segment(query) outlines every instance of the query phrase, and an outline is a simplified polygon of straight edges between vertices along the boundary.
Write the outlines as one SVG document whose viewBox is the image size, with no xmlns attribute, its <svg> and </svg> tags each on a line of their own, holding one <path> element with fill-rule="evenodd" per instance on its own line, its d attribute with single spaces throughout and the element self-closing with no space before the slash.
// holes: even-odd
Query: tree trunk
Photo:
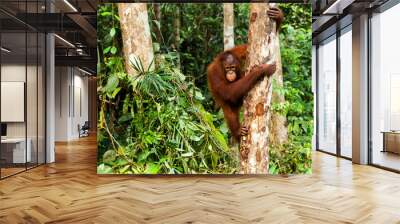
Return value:
<svg viewBox="0 0 400 224">
<path fill-rule="evenodd" d="M 153 4 L 155 19 L 158 22 L 159 26 L 155 31 L 156 38 L 158 43 L 160 44 L 164 41 L 162 41 L 161 26 L 161 16 L 160 3 L 153 3 Z"/>
<path fill-rule="evenodd" d="M 155 56 L 154 63 L 156 68 L 160 67 L 160 65 L 164 59 L 163 55 L 160 50 L 161 46 L 165 43 L 164 42 L 161 29 L 162 24 L 161 19 L 162 21 L 162 16 L 160 7 L 160 3 L 152 3 L 153 6 L 155 19 L 158 23 L 156 26 L 154 31 L 156 36 L 156 42 L 159 44 L 154 46 L 154 52 Z"/>
<path fill-rule="evenodd" d="M 150 64 L 152 64 L 151 69 L 154 67 L 152 63 L 154 56 L 151 36 L 149 24 L 148 20 L 147 7 L 146 3 L 117 3 L 118 7 L 123 43 L 123 50 L 126 70 L 128 74 L 135 75 L 138 73 L 132 68 L 130 60 L 134 57 L 139 57 L 143 64 L 144 70 L 148 69 Z"/>
<path fill-rule="evenodd" d="M 174 26 L 175 35 L 174 46 L 177 53 L 177 67 L 180 71 L 181 66 L 180 57 L 180 53 L 179 49 L 180 45 L 180 38 L 181 20 L 181 5 L 178 3 L 176 8 L 174 22 L 173 24 Z"/>
<path fill-rule="evenodd" d="M 272 97 L 272 78 L 265 78 L 255 85 L 245 98 L 243 103 L 244 109 L 244 118 L 243 125 L 249 128 L 249 132 L 247 136 L 243 136 L 241 140 L 240 152 L 241 160 L 241 168 L 240 173 L 247 174 L 267 174 L 269 162 L 269 125 L 271 121 L 271 111 L 270 109 Z M 268 18 L 267 11 L 270 6 L 266 3 L 250 3 L 250 19 L 248 43 L 248 55 L 246 63 L 247 67 L 246 75 L 253 66 L 265 63 L 271 64 L 276 61 L 276 52 L 279 39 L 276 32 L 276 23 Z"/>
<path fill-rule="evenodd" d="M 270 144 L 280 145 L 287 142 L 288 139 L 286 119 L 286 116 L 280 114 L 272 111 L 271 117 L 270 130 Z M 277 41 L 276 48 L 275 53 L 276 51 L 276 67 L 277 69 L 273 76 L 275 81 L 276 86 L 283 89 L 283 78 L 281 58 L 279 41 Z M 272 97 L 272 104 L 281 104 L 285 102 L 284 95 L 279 94 L 273 90 Z"/>
<path fill-rule="evenodd" d="M 226 50 L 230 49 L 234 47 L 234 4 L 232 3 L 223 3 L 224 24 L 224 50 Z"/>
</svg>

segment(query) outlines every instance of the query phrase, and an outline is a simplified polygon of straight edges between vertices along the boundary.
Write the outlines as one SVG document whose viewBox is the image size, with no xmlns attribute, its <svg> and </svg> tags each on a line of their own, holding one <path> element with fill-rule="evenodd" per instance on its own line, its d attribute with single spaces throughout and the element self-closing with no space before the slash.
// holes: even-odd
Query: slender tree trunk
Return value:
<svg viewBox="0 0 400 224">
<path fill-rule="evenodd" d="M 175 38 L 174 42 L 174 46 L 177 53 L 177 66 L 180 71 L 181 64 L 180 59 L 180 38 L 181 20 L 181 5 L 178 3 L 176 8 L 174 21 L 173 25 L 174 25 Z"/>
<path fill-rule="evenodd" d="M 224 36 L 224 51 L 225 51 L 234 47 L 234 3 L 223 3 L 223 8 L 224 24 L 224 28 L 223 32 Z M 230 144 L 234 143 L 235 142 L 233 136 L 229 139 Z M 205 39 L 208 44 L 208 39 L 209 38 Z"/>
<path fill-rule="evenodd" d="M 158 22 L 159 26 L 155 31 L 156 38 L 158 43 L 160 44 L 164 41 L 162 41 L 161 26 L 161 16 L 160 3 L 153 3 L 153 4 L 155 19 Z"/>
<path fill-rule="evenodd" d="M 227 50 L 234 47 L 234 4 L 232 3 L 223 3 L 224 23 L 224 50 Z"/>
<path fill-rule="evenodd" d="M 160 50 L 160 46 L 165 43 L 164 42 L 161 29 L 162 23 L 162 16 L 160 7 L 160 3 L 152 3 L 154 11 L 155 19 L 157 22 L 158 23 L 154 30 L 156 37 L 156 42 L 159 44 L 154 46 L 155 60 L 154 58 L 155 63 L 155 67 L 159 67 L 161 63 L 164 59 L 163 55 Z"/>
<path fill-rule="evenodd" d="M 247 136 L 243 136 L 241 140 L 240 152 L 241 158 L 241 168 L 240 172 L 246 174 L 267 174 L 269 162 L 269 125 L 271 121 L 271 111 L 270 109 L 272 97 L 272 78 L 266 78 L 257 83 L 244 99 L 244 125 L 249 128 L 249 132 Z M 253 66 L 265 63 L 272 63 L 276 61 L 276 46 L 279 40 L 276 31 L 276 23 L 268 18 L 267 11 L 270 6 L 266 3 L 250 3 L 250 19 L 248 43 L 248 55 L 246 64 L 247 68 L 246 75 Z"/>
<path fill-rule="evenodd" d="M 270 143 L 273 144 L 279 145 L 287 142 L 288 138 L 287 128 L 287 124 L 286 116 L 272 111 L 271 117 L 270 130 Z M 276 63 L 277 69 L 273 76 L 276 86 L 283 89 L 283 78 L 281 58 L 279 41 L 277 41 L 276 48 L 275 53 L 276 51 Z M 280 104 L 285 102 L 285 98 L 283 94 L 279 94 L 273 90 L 272 97 L 272 103 Z"/>
<path fill-rule="evenodd" d="M 134 57 L 139 57 L 143 64 L 144 69 L 148 69 L 154 58 L 152 43 L 149 24 L 147 11 L 147 7 L 146 3 L 118 3 L 118 9 L 120 18 L 120 22 L 122 34 L 123 44 L 123 50 L 125 62 L 126 71 L 130 74 L 135 75 L 137 72 L 133 68 L 130 61 Z M 150 69 L 151 69 L 155 66 L 152 65 Z"/>
</svg>

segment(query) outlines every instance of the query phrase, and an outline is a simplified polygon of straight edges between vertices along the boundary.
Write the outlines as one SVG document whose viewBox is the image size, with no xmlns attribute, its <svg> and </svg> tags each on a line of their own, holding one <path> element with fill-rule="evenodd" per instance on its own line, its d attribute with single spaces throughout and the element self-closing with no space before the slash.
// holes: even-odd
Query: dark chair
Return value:
<svg viewBox="0 0 400 224">
<path fill-rule="evenodd" d="M 89 121 L 85 121 L 84 125 L 81 126 L 81 128 L 79 124 L 78 126 L 79 134 L 79 138 L 83 137 L 87 137 L 89 135 L 89 131 L 90 127 Z"/>
</svg>

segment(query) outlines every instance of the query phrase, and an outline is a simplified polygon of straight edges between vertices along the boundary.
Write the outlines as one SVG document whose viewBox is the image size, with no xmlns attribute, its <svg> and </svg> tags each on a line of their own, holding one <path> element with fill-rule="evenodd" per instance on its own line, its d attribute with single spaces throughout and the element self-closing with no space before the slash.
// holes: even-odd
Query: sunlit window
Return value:
<svg viewBox="0 0 400 224">
<path fill-rule="evenodd" d="M 319 149 L 327 152 L 336 153 L 336 41 L 335 36 L 333 36 L 318 46 L 318 54 L 318 118 L 318 145 Z"/>
</svg>

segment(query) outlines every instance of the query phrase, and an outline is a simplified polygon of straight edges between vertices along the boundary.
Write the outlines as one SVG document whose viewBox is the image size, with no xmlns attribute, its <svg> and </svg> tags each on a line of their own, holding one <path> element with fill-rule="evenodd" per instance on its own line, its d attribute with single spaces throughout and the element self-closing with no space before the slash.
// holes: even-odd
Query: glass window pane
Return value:
<svg viewBox="0 0 400 224">
<path fill-rule="evenodd" d="M 1 33 L 1 44 L 2 48 L 1 53 L 1 121 L 2 127 L 1 154 L 2 178 L 25 170 L 26 161 L 30 162 L 30 149 L 26 142 L 25 100 L 26 82 L 26 32 L 8 33 Z"/>
<path fill-rule="evenodd" d="M 30 160 L 27 164 L 28 168 L 33 167 L 37 165 L 37 160 L 38 156 L 37 152 L 38 148 L 37 142 L 38 122 L 37 116 L 38 116 L 37 110 L 38 96 L 37 80 L 38 82 L 38 66 L 37 68 L 38 60 L 38 48 L 37 50 L 38 42 L 38 37 L 36 32 L 28 32 L 27 35 L 28 40 L 27 43 L 28 52 L 27 73 L 27 100 L 26 98 L 27 104 L 27 140 L 31 151 L 30 156 Z"/>
<path fill-rule="evenodd" d="M 45 107 L 45 61 L 46 57 L 45 48 L 45 35 L 39 32 L 38 58 L 39 56 L 38 71 L 38 126 L 38 164 L 42 164 L 45 163 Z"/>
<path fill-rule="evenodd" d="M 341 155 L 347 157 L 352 158 L 352 36 L 351 27 L 350 27 L 344 31 L 340 38 L 340 70 L 341 68 L 340 77 L 340 109 L 341 131 Z"/>
<path fill-rule="evenodd" d="M 393 27 L 397 27 L 400 20 L 400 5 L 397 5 L 392 8 L 380 14 L 374 15 L 371 20 L 372 32 L 372 56 L 372 76 L 371 81 L 372 91 L 371 96 L 372 143 L 372 163 L 393 169 L 400 170 L 400 108 L 398 96 L 400 95 L 400 69 L 398 55 L 400 48 L 398 31 Z"/>
<path fill-rule="evenodd" d="M 336 36 L 333 36 L 319 46 L 318 51 L 318 118 L 318 146 L 320 150 L 326 151 L 332 153 L 336 153 Z"/>
<path fill-rule="evenodd" d="M 37 0 L 33 1 L 17 0 L 13 1 L 0 1 L 0 7 L 11 14 L 0 12 L 0 17 L 3 21 L 0 25 L 0 36 L 1 56 L 0 60 L 1 82 L 1 93 L 0 102 L 2 138 L 0 146 L 0 178 L 4 178 L 8 176 L 25 170 L 45 162 L 45 71 L 44 67 L 45 63 L 45 35 L 39 32 L 32 27 L 27 25 L 22 21 L 26 19 L 30 20 L 39 18 L 35 14 L 44 12 L 45 0 Z M 35 24 L 36 21 L 30 21 Z M 16 19 L 11 15 L 15 15 Z"/>
<path fill-rule="evenodd" d="M 27 63 L 26 98 L 27 128 L 27 136 L 28 150 L 31 150 L 30 156 L 30 160 L 28 160 L 27 167 L 29 168 L 34 167 L 38 165 L 38 74 L 39 72 L 38 67 L 39 61 L 38 52 L 39 38 L 38 33 L 35 29 L 27 28 Z M 39 5 L 37 1 L 33 1 L 31 2 L 27 2 L 26 10 L 29 20 L 37 20 L 32 23 L 37 23 L 38 18 L 36 14 L 39 10 Z"/>
</svg>

